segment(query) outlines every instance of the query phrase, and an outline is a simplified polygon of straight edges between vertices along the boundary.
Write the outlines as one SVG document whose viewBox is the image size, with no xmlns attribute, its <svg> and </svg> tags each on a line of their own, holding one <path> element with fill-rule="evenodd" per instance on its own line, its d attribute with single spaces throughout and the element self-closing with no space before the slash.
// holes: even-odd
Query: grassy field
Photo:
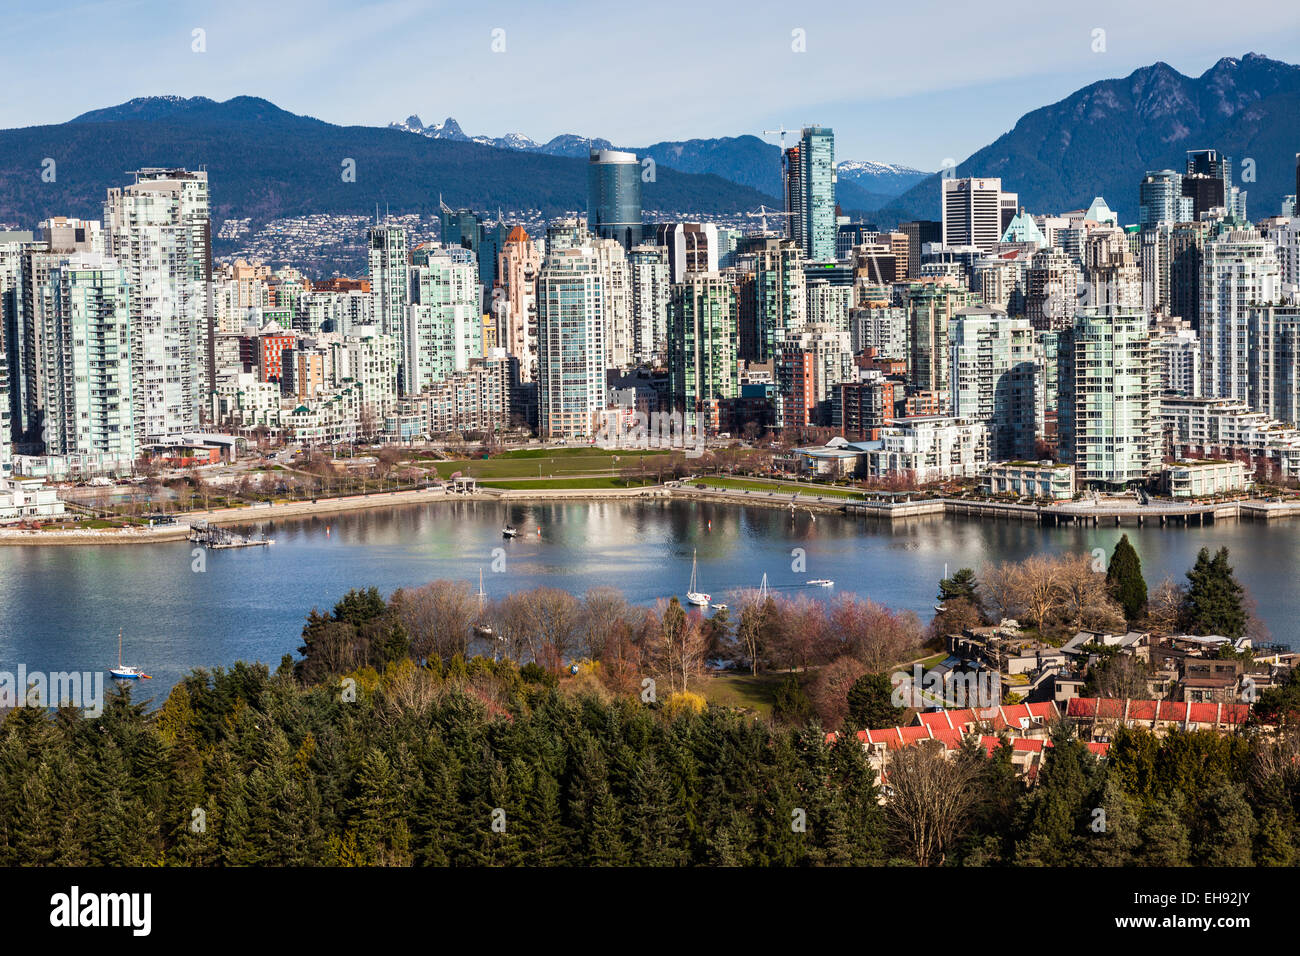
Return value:
<svg viewBox="0 0 1300 956">
<path fill-rule="evenodd" d="M 480 487 L 509 490 L 597 489 L 639 487 L 638 482 L 633 481 L 630 487 L 622 478 L 611 476 L 591 476 L 587 477 L 512 481 L 506 480 L 483 480 L 479 482 Z M 652 476 L 646 484 L 654 483 Z"/>
<path fill-rule="evenodd" d="M 521 449 L 501 453 L 491 460 L 522 459 L 528 460 L 585 457 L 604 454 L 600 450 L 590 447 L 575 447 L 573 448 L 547 448 Z M 636 453 L 647 456 L 670 454 L 668 449 L 647 449 Z"/>
<path fill-rule="evenodd" d="M 695 689 L 702 691 L 711 706 L 741 707 L 755 711 L 766 718 L 771 716 L 774 698 L 777 690 L 787 677 L 787 673 L 762 673 L 756 676 L 746 673 L 730 672 L 711 676 L 706 683 Z M 797 675 L 801 685 L 805 685 L 811 675 L 803 673 Z"/>
<path fill-rule="evenodd" d="M 433 466 L 439 477 L 445 479 L 457 472 L 480 479 L 503 479 L 529 477 L 575 475 L 614 471 L 645 462 L 647 476 L 653 481 L 656 465 L 665 463 L 656 459 L 660 453 L 651 451 L 640 451 L 634 454 L 622 453 L 617 455 L 589 449 L 567 449 L 545 457 L 537 456 L 525 458 L 500 457 L 489 459 L 436 462 Z"/>
<path fill-rule="evenodd" d="M 714 487 L 732 490 L 752 490 L 792 494 L 797 492 L 805 495 L 842 498 L 859 500 L 864 497 L 861 493 L 842 488 L 758 479 L 743 479 L 708 477 L 703 477 L 692 483 L 702 483 Z"/>
</svg>

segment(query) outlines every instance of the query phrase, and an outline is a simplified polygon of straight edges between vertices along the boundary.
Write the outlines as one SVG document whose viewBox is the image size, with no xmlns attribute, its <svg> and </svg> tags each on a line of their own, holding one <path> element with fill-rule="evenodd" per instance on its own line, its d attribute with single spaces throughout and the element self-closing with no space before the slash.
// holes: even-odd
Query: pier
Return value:
<svg viewBox="0 0 1300 956">
<path fill-rule="evenodd" d="M 187 536 L 189 541 L 214 550 L 248 547 L 265 546 L 273 544 L 273 540 L 264 537 L 252 538 L 240 535 L 218 526 L 201 523 L 191 527 Z"/>
</svg>

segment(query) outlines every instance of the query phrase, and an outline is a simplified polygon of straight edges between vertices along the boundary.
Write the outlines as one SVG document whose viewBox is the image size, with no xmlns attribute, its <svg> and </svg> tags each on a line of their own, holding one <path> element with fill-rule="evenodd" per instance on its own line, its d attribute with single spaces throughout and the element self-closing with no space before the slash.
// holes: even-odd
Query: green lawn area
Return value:
<svg viewBox="0 0 1300 956">
<path fill-rule="evenodd" d="M 440 478 L 446 479 L 456 472 L 482 480 L 533 477 L 557 475 L 579 475 L 602 471 L 621 470 L 645 459 L 647 477 L 654 480 L 657 451 L 612 454 L 586 449 L 570 449 L 572 453 L 524 458 L 501 458 L 436 462 L 433 466 Z"/>
<path fill-rule="evenodd" d="M 503 452 L 491 459 L 497 461 L 505 459 L 527 459 L 531 460 L 544 459 L 599 456 L 603 454 L 600 450 L 589 447 L 576 447 L 572 448 L 546 448 L 524 449 Z M 656 455 L 669 454 L 671 450 L 663 449 L 645 449 L 635 453 L 641 455 Z"/>
<path fill-rule="evenodd" d="M 805 483 L 801 484 L 790 482 L 768 481 L 761 479 L 743 479 L 708 477 L 702 477 L 690 484 L 702 483 L 714 487 L 735 490 L 753 490 L 789 494 L 798 493 L 813 496 L 835 497 L 849 499 L 863 499 L 862 493 L 846 489 Z"/>
<path fill-rule="evenodd" d="M 585 477 L 532 480 L 481 480 L 478 485 L 487 488 L 514 490 L 584 489 L 629 488 L 622 478 L 612 476 Z M 645 485 L 653 484 L 654 480 L 652 475 Z M 638 483 L 634 481 L 630 487 L 638 487 Z"/>
<path fill-rule="evenodd" d="M 704 694 L 710 706 L 739 707 L 756 711 L 765 718 L 771 716 L 774 696 L 777 690 L 787 677 L 787 673 L 764 673 L 754 676 L 748 673 L 727 672 L 709 677 L 708 682 L 692 688 Z M 803 673 L 797 675 L 801 685 L 805 685 L 811 675 Z"/>
</svg>

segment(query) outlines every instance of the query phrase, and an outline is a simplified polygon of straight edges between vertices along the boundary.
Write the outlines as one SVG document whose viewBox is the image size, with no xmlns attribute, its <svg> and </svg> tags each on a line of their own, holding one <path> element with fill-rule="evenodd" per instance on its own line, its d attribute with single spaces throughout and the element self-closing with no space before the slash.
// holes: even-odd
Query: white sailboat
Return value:
<svg viewBox="0 0 1300 956">
<path fill-rule="evenodd" d="M 706 607 L 710 604 L 711 596 L 697 590 L 697 563 L 696 552 L 693 551 L 692 571 L 689 589 L 686 596 L 689 604 L 701 607 Z"/>
<path fill-rule="evenodd" d="M 486 595 L 483 586 L 483 572 L 480 567 L 480 578 L 478 595 L 479 603 L 479 616 L 478 623 L 473 627 L 474 632 L 478 637 L 485 638 L 489 638 L 493 636 L 493 628 L 483 620 L 483 608 Z"/>
<path fill-rule="evenodd" d="M 120 628 L 119 633 L 119 642 L 118 663 L 116 668 L 110 668 L 109 673 L 113 678 L 122 680 L 151 679 L 149 675 L 136 667 L 122 664 L 122 632 Z"/>
</svg>

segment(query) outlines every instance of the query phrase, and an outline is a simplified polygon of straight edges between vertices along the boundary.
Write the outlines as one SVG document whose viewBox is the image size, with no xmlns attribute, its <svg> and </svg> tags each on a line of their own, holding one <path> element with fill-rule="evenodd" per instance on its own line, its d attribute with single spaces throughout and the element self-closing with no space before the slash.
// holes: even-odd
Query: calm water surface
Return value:
<svg viewBox="0 0 1300 956">
<path fill-rule="evenodd" d="M 274 667 L 284 654 L 296 652 L 304 618 L 312 607 L 327 609 L 349 588 L 374 585 L 384 592 L 445 577 L 477 582 L 480 566 L 489 597 L 544 584 L 580 594 L 595 585 L 614 585 L 640 604 L 687 591 L 692 550 L 698 550 L 700 588 L 724 602 L 738 589 L 756 587 L 765 571 L 774 588 L 824 599 L 847 590 L 930 617 L 938 579 L 947 571 L 1044 552 L 1110 550 L 1124 532 L 1139 551 L 1149 588 L 1168 574 L 1182 577 L 1201 546 L 1229 546 L 1238 576 L 1255 597 L 1274 638 L 1286 642 L 1300 636 L 1300 522 L 1227 522 L 1206 527 L 1050 528 L 1028 523 L 933 517 L 896 524 L 801 513 L 794 518 L 782 510 L 682 501 L 644 502 L 604 501 L 525 505 L 476 501 L 407 506 L 254 526 L 276 538 L 272 547 L 207 552 L 205 572 L 193 572 L 190 543 L 152 545 L 0 548 L 0 670 L 95 670 L 115 663 L 118 628 L 125 634 L 125 659 L 154 676 L 139 691 L 160 701 L 180 676 L 191 669 L 256 659 Z M 791 571 L 794 548 L 806 551 L 806 571 Z M 834 590 L 802 586 L 810 578 L 833 578 Z M 503 540 L 499 530 L 508 521 L 521 529 L 517 539 Z M 504 549 L 505 571 L 493 573 L 493 549 Z"/>
</svg>

